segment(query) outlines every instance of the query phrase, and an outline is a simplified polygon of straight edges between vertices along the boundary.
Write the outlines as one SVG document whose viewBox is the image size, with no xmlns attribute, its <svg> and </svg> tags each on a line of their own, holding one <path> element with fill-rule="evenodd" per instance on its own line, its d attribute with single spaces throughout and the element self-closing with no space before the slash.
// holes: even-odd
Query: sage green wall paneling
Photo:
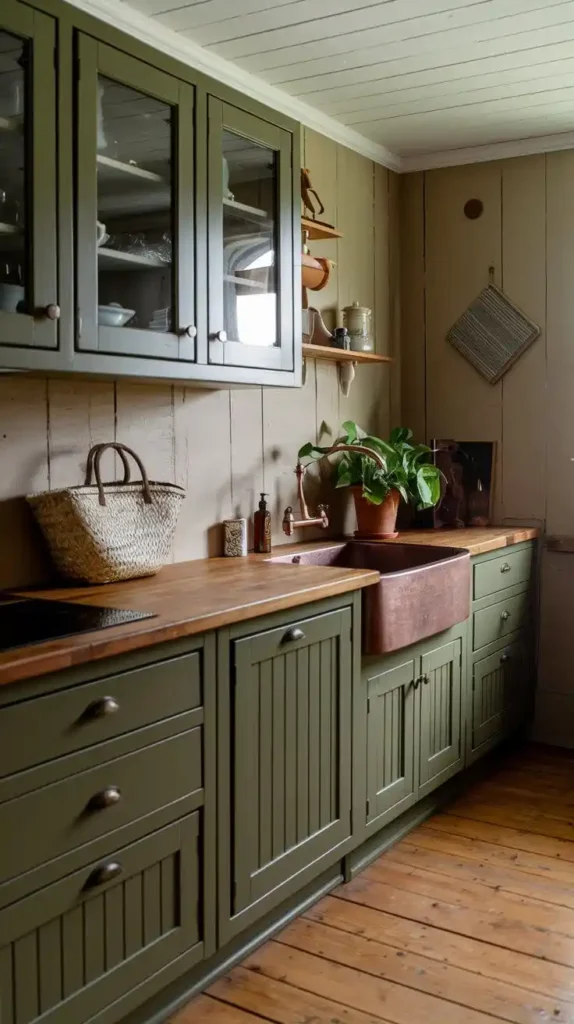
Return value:
<svg viewBox="0 0 574 1024">
<path fill-rule="evenodd" d="M 421 658 L 420 712 L 421 730 L 420 736 L 419 797 L 423 796 L 463 767 L 463 682 L 466 677 L 463 673 L 463 653 L 462 640 L 458 639 L 427 651 Z"/>
<path fill-rule="evenodd" d="M 5 0 L 0 15 L 0 29 L 25 41 L 23 73 L 27 76 L 26 86 L 34 111 L 41 111 L 41 116 L 31 116 L 29 107 L 25 112 L 25 129 L 30 145 L 24 148 L 24 172 L 26 176 L 26 208 L 20 212 L 26 225 L 26 245 L 30 247 L 30 258 L 28 262 L 21 259 L 29 313 L 9 313 L 5 310 L 0 311 L 0 345 L 28 348 L 56 349 L 58 345 L 58 319 L 46 316 L 47 306 L 59 306 L 57 267 L 56 120 L 56 87 L 55 64 L 56 26 L 54 19 L 13 0 Z M 3 146 L 21 146 L 22 132 L 3 128 Z M 11 157 L 6 153 L 5 175 L 9 173 L 11 162 L 18 168 L 22 153 L 18 152 Z M 10 200 L 15 197 L 9 178 L 4 182 Z M 26 366 L 33 362 L 33 357 L 22 355 Z"/>
<path fill-rule="evenodd" d="M 102 864 L 98 861 L 0 912 L 0 978 L 2 982 L 2 1020 L 12 1024 L 31 1024 L 40 1016 L 49 1024 L 73 1024 L 88 1019 L 186 950 L 195 948 L 197 961 L 202 953 L 198 891 L 198 840 L 201 815 L 197 812 L 122 850 Z M 109 882 L 103 869 L 111 864 Z"/>
<path fill-rule="evenodd" d="M 402 422 L 411 427 L 417 440 L 423 442 L 427 439 L 426 376 L 426 322 L 425 299 L 425 244 L 424 229 L 425 207 L 425 173 L 420 172 L 400 177 L 400 213 L 401 233 L 400 252 L 401 274 L 401 356 L 405 369 L 402 379 Z"/>
<path fill-rule="evenodd" d="M 416 656 L 410 657 L 406 657 L 400 664 L 397 657 L 384 659 L 380 670 L 373 675 L 366 671 L 367 697 L 367 797 L 366 812 L 369 831 L 375 831 L 412 804 L 416 798 L 418 751 L 415 747 L 415 710 L 416 698 L 415 681 L 418 677 L 419 660 Z M 357 756 L 365 756 L 365 751 L 357 751 Z"/>
</svg>

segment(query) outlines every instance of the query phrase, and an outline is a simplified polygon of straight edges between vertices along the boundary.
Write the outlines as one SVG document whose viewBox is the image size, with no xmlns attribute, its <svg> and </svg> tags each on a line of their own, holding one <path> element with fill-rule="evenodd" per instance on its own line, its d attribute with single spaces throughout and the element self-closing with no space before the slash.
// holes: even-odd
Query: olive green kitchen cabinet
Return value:
<svg viewBox="0 0 574 1024">
<path fill-rule="evenodd" d="M 536 655 L 533 624 L 535 620 L 535 584 L 536 544 L 525 542 L 503 551 L 495 551 L 473 559 L 472 599 L 468 669 L 472 690 L 467 727 L 467 761 L 471 763 L 481 757 L 504 739 L 507 735 L 527 721 L 533 709 Z"/>
<path fill-rule="evenodd" d="M 371 657 L 364 659 L 362 684 L 365 702 L 366 724 L 366 744 L 361 742 L 362 721 L 359 715 L 355 726 L 355 771 L 366 779 L 366 836 L 372 835 L 463 768 L 464 758 L 463 736 L 466 707 L 466 645 L 467 623 L 465 622 L 443 634 L 381 658 Z"/>
<path fill-rule="evenodd" d="M 0 985 L 0 1018 L 3 1024 L 84 1024 L 112 1024 L 216 951 L 215 806 L 215 636 L 175 642 L 1 689 L 0 698 Z"/>
<path fill-rule="evenodd" d="M 299 139 L 300 125 L 58 0 L 5 0 L 0 15 L 0 164 L 5 175 L 0 183 L 0 368 L 202 382 L 211 386 L 262 384 L 299 387 L 301 377 Z"/>
<path fill-rule="evenodd" d="M 15 0 L 3 0 L 0 9 L 0 240 L 0 347 L 21 354 L 24 366 L 33 360 L 33 350 L 53 350 L 58 348 L 60 305 L 57 264 L 56 119 L 56 20 Z"/>
<path fill-rule="evenodd" d="M 322 604 L 319 611 L 294 617 L 293 611 L 274 617 L 258 632 L 236 629 L 221 634 L 219 641 L 219 840 L 220 942 L 225 942 L 305 884 L 344 854 L 352 837 L 351 759 L 353 679 L 352 639 L 353 605 L 337 606 L 336 601 Z"/>
</svg>

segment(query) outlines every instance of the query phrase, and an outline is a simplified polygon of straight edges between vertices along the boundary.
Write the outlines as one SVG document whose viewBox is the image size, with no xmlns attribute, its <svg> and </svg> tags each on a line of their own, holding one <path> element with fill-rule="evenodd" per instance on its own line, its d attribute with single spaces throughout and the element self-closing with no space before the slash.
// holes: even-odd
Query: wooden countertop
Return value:
<svg viewBox="0 0 574 1024">
<path fill-rule="evenodd" d="M 244 558 L 214 558 L 191 561 L 168 566 L 152 577 L 101 586 L 62 586 L 52 589 L 21 591 L 22 596 L 76 601 L 97 606 L 155 612 L 155 617 L 0 653 L 0 686 L 178 638 L 189 636 L 362 588 L 379 581 L 378 571 L 311 566 L 297 566 L 296 572 L 290 564 L 269 563 L 269 555 L 251 555 Z"/>
<path fill-rule="evenodd" d="M 473 555 L 482 554 L 526 541 L 537 539 L 540 531 L 536 528 L 520 527 L 474 527 L 460 529 L 438 530 L 433 529 L 404 531 L 392 543 L 402 543 L 421 544 L 435 546 L 449 546 L 466 549 Z"/>
<path fill-rule="evenodd" d="M 60 586 L 56 588 L 21 592 L 25 596 L 77 601 L 98 606 L 154 612 L 156 617 L 0 653 L 0 686 L 175 639 L 196 634 L 366 587 L 378 582 L 379 574 L 373 571 L 325 566 L 298 565 L 296 573 L 289 564 L 269 562 L 269 555 L 250 555 L 244 559 L 210 558 L 167 566 L 154 577 L 101 586 Z M 408 531 L 388 543 L 426 544 L 467 548 L 473 556 L 536 538 L 539 532 L 532 528 L 493 528 L 484 529 Z M 332 540 L 285 546 L 275 551 L 274 555 L 306 550 L 336 543 Z"/>
</svg>

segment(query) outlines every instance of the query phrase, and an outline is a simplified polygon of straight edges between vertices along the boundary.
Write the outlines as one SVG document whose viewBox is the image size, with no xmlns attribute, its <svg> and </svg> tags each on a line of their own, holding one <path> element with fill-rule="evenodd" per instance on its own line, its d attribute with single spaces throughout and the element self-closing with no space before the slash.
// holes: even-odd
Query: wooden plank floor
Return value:
<svg viewBox="0 0 574 1024">
<path fill-rule="evenodd" d="M 495 771 L 388 851 L 350 883 L 335 890 L 172 1018 L 172 1024 L 262 1024 L 382 1024 L 484 1024 L 499 1020 L 525 1024 L 574 1021 L 574 753 L 528 745 L 501 761 Z"/>
</svg>

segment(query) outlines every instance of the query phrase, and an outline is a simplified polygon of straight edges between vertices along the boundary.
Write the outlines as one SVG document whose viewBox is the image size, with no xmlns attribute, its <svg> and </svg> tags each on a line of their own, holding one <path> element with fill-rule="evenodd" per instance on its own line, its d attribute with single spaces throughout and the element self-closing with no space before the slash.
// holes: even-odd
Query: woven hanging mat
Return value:
<svg viewBox="0 0 574 1024">
<path fill-rule="evenodd" d="M 540 327 L 530 320 L 494 284 L 489 284 L 480 294 L 450 329 L 446 339 L 492 384 L 496 383 L 525 350 L 540 334 Z"/>
</svg>

